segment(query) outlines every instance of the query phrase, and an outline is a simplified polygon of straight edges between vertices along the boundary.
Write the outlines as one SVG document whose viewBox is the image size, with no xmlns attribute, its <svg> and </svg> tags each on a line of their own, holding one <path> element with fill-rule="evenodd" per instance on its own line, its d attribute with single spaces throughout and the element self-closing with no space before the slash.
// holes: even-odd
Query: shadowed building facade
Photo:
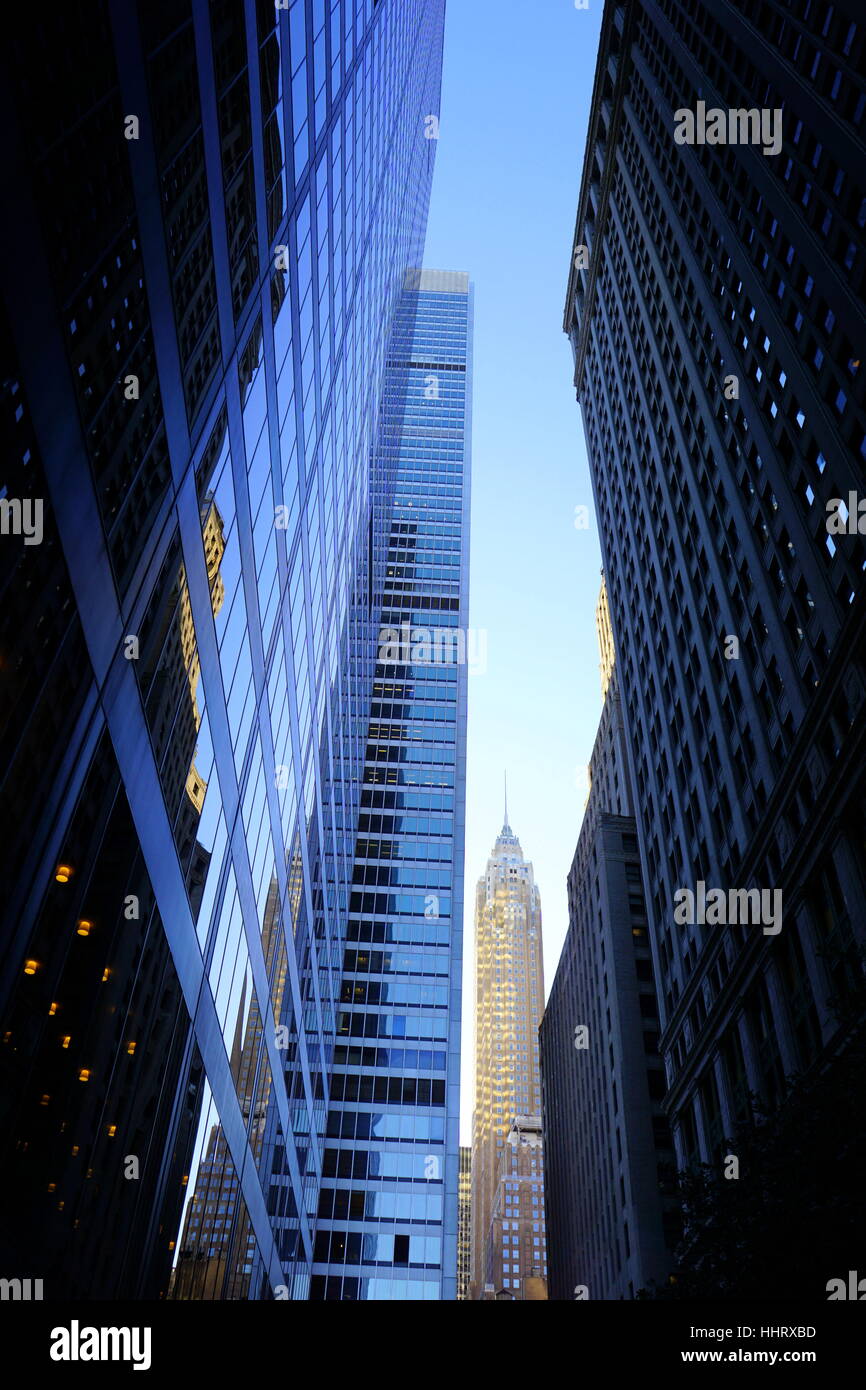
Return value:
<svg viewBox="0 0 866 1390">
<path fill-rule="evenodd" d="M 679 1228 L 674 1182 L 675 1167 L 670 1128 L 662 1108 L 666 1082 L 659 1050 L 659 1026 L 630 770 L 604 582 L 596 611 L 604 704 L 590 765 L 590 790 L 568 882 L 569 926 L 540 1030 L 549 1282 L 551 1299 L 630 1300 L 638 1291 L 666 1281 Z"/>
<path fill-rule="evenodd" d="M 863 976 L 856 956 L 866 937 L 864 874 L 864 597 L 862 537 L 829 527 L 838 500 L 863 489 L 866 429 L 861 343 L 866 333 L 863 158 L 866 103 L 863 18 L 848 4 L 775 9 L 755 0 L 611 0 L 605 7 L 565 311 L 591 467 L 634 788 L 670 1113 L 679 1163 L 719 1161 L 721 1141 L 748 1112 L 750 1090 L 775 1107 L 790 1075 L 834 1049 L 840 1035 L 834 1006 Z M 722 922 L 700 921 L 676 896 L 701 884 L 721 891 L 782 893 L 781 923 L 742 917 L 739 903 Z M 780 141 L 676 139 L 700 105 L 725 114 L 751 108 L 774 122 Z"/>
</svg>

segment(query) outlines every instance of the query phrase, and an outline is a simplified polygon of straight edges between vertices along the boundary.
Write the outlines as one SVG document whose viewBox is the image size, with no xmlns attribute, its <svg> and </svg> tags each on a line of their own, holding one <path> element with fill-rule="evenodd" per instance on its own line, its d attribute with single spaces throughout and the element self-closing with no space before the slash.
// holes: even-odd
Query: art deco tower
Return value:
<svg viewBox="0 0 866 1390">
<path fill-rule="evenodd" d="M 472 1165 L 472 1298 L 479 1299 L 504 1289 L 517 1298 L 526 1298 L 525 1279 L 543 1277 L 545 1271 L 542 1161 L 540 1146 L 527 1164 L 514 1162 L 516 1176 L 510 1177 L 507 1148 L 514 1123 L 520 1117 L 519 1131 L 540 1126 L 541 1097 L 538 1028 L 544 1002 L 540 898 L 530 862 L 525 861 L 519 841 L 509 825 L 506 800 L 504 823 L 476 890 L 475 928 L 476 962 L 475 1048 L 476 1064 Z M 522 1146 L 514 1145 L 512 1157 L 516 1157 Z"/>
</svg>

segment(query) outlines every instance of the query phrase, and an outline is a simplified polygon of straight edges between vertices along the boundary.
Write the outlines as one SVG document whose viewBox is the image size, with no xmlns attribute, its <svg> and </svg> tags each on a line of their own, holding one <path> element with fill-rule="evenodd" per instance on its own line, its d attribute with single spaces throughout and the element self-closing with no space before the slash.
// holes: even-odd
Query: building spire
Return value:
<svg viewBox="0 0 866 1390">
<path fill-rule="evenodd" d="M 507 831 L 510 830 L 508 817 L 507 798 L 507 770 L 504 773 L 504 816 L 503 829 Z"/>
</svg>

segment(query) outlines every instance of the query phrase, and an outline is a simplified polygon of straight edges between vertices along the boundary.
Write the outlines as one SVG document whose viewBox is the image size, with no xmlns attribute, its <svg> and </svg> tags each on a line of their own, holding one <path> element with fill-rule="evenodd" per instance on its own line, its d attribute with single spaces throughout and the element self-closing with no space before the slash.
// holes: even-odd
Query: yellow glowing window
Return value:
<svg viewBox="0 0 866 1390">
<path fill-rule="evenodd" d="M 73 867 L 64 863 L 62 863 L 57 866 L 55 873 L 55 880 L 59 883 L 67 883 L 73 875 L 74 871 Z"/>
<path fill-rule="evenodd" d="M 56 1189 L 56 1182 L 52 1182 L 48 1184 L 48 1191 L 53 1193 Z"/>
<path fill-rule="evenodd" d="M 33 959 L 26 959 L 24 967 L 24 973 L 31 976 L 35 974 L 39 968 L 39 962 Z"/>
<path fill-rule="evenodd" d="M 90 1070 L 85 1068 L 80 1069 L 78 1074 L 78 1078 L 81 1082 L 85 1082 L 89 1081 L 90 1077 Z"/>
<path fill-rule="evenodd" d="M 73 1156 L 77 1156 L 79 1152 L 79 1145 L 73 1145 L 71 1151 Z"/>
<path fill-rule="evenodd" d="M 109 1137 L 115 1137 L 116 1133 L 117 1126 L 114 1124 L 108 1126 L 107 1132 Z"/>
<path fill-rule="evenodd" d="M 50 1095 L 46 1094 L 43 1094 L 39 1103 L 43 1106 L 47 1106 L 50 1101 Z"/>
<path fill-rule="evenodd" d="M 188 1174 L 183 1174 L 181 1181 L 181 1185 L 186 1186 L 188 1182 Z"/>
<path fill-rule="evenodd" d="M 52 1016 L 56 1014 L 59 1006 L 57 1002 L 52 1002 L 49 1008 L 49 1016 Z"/>
<path fill-rule="evenodd" d="M 78 935 L 84 937 L 88 936 L 92 929 L 93 925 L 92 921 L 85 919 L 79 919 L 76 929 Z"/>
<path fill-rule="evenodd" d="M 137 1045 L 135 1041 L 130 1041 L 127 1045 L 127 1052 L 129 1055 L 133 1055 L 136 1049 L 136 1045 Z"/>
<path fill-rule="evenodd" d="M 111 975 L 111 969 L 107 967 L 104 970 L 102 978 L 102 982 L 107 982 Z"/>
<path fill-rule="evenodd" d="M 61 1045 L 64 1049 L 68 1048 L 71 1041 L 71 1035 L 61 1035 Z"/>
</svg>

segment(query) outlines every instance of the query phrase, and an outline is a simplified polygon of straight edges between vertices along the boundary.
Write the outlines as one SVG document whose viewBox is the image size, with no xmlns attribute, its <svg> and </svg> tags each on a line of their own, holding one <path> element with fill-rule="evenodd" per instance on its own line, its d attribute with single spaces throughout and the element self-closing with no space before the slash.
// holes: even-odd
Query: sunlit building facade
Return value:
<svg viewBox="0 0 866 1390">
<path fill-rule="evenodd" d="M 6 31 L 2 105 L 9 160 L 2 266 L 3 462 L 0 549 L 0 851 L 4 883 L 0 980 L 0 1261 L 5 1275 L 39 1269 L 47 1298 L 155 1297 L 185 1292 L 180 1245 L 199 1257 L 195 1297 L 308 1297 L 344 958 L 392 496 L 375 446 L 389 340 L 408 268 L 420 265 L 436 139 L 444 4 L 439 0 L 294 0 L 285 7 L 239 0 L 95 4 L 13 13 Z M 207 1243 L 183 1204 L 197 1192 L 212 1216 Z M 16 524 L 41 509 L 39 542 Z"/>
<path fill-rule="evenodd" d="M 490 1219 L 486 1234 L 485 1283 L 481 1296 L 484 1301 L 511 1299 L 522 1301 L 538 1301 L 547 1299 L 547 1242 L 545 1220 L 545 1182 L 542 1125 L 540 1116 L 516 1115 L 509 1128 L 500 1154 Z"/>
<path fill-rule="evenodd" d="M 539 1170 L 531 1183 L 521 1181 L 523 1173 L 511 1175 L 511 1167 L 523 1159 L 532 1123 L 540 1139 L 531 1156 L 537 1167 L 543 1163 L 540 1134 L 541 1086 L 538 1029 L 544 1005 L 543 962 L 540 897 L 532 870 L 509 823 L 506 805 L 504 822 L 475 893 L 475 1088 L 472 1157 L 472 1299 L 482 1299 L 506 1290 L 515 1298 L 525 1297 L 524 1280 L 537 1264 L 546 1278 L 543 1180 Z M 532 1251 L 532 1267 L 527 1268 L 525 1251 Z"/>
</svg>

